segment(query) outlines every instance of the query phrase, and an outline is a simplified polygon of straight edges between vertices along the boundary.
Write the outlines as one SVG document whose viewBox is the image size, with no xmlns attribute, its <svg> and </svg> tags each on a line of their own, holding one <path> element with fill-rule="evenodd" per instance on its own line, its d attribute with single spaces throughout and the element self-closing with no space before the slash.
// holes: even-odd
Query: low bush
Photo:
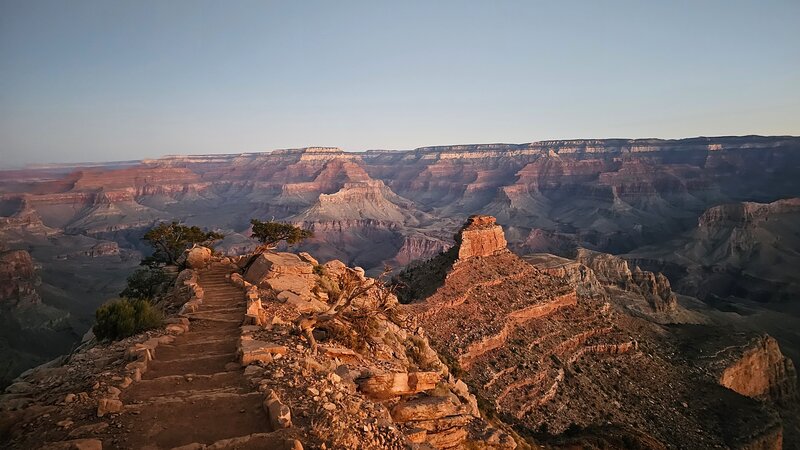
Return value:
<svg viewBox="0 0 800 450">
<path fill-rule="evenodd" d="M 93 328 L 94 333 L 100 340 L 118 340 L 161 325 L 163 320 L 163 314 L 148 301 L 143 299 L 132 299 L 124 298 L 111 301 L 99 307 L 96 311 L 96 323 Z"/>
<path fill-rule="evenodd" d="M 128 277 L 126 288 L 120 293 L 120 297 L 142 299 L 149 299 L 153 298 L 158 294 L 165 282 L 169 281 L 169 278 L 163 270 L 157 267 L 151 267 L 145 266 L 139 268 Z"/>
</svg>

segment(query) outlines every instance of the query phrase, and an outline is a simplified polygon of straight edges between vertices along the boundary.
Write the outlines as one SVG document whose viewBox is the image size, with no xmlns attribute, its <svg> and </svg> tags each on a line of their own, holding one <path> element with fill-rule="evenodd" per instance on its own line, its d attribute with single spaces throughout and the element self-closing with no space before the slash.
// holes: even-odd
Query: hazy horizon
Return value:
<svg viewBox="0 0 800 450">
<path fill-rule="evenodd" d="M 551 139 L 521 142 L 480 142 L 427 145 L 411 148 L 384 148 L 350 149 L 332 145 L 308 145 L 297 147 L 275 148 L 235 152 L 212 151 L 200 153 L 166 153 L 158 156 L 126 159 L 69 161 L 61 162 L 37 162 L 14 165 L 4 165 L 4 161 L 0 161 L 0 170 L 16 170 L 21 169 L 54 166 L 52 167 L 62 166 L 66 167 L 75 166 L 134 163 L 144 160 L 170 157 L 242 154 L 268 153 L 276 151 L 297 150 L 308 148 L 335 148 L 350 153 L 361 153 L 371 151 L 381 151 L 398 152 L 411 151 L 422 148 L 462 146 L 497 145 L 521 145 L 541 142 L 556 141 L 582 141 L 605 140 L 645 140 L 649 139 L 660 140 L 684 140 L 702 138 L 714 139 L 723 138 L 743 138 L 752 136 L 770 138 L 800 138 L 800 135 L 745 135 L 707 136 L 700 135 L 677 138 L 639 137 L 575 138 Z"/>
<path fill-rule="evenodd" d="M 671 139 L 729 135 L 800 135 L 800 30 L 794 22 L 800 13 L 800 3 L 788 1 L 748 2 L 711 1 L 645 5 L 634 1 L 545 3 L 506 1 L 489 4 L 458 2 L 383 4 L 371 2 L 199 2 L 4 1 L 0 6 L 0 167 L 19 167 L 30 164 L 124 161 L 178 154 L 244 153 L 323 145 L 358 151 L 373 149 L 402 150 L 428 146 L 502 142 L 515 143 L 562 139 L 649 138 Z"/>
</svg>

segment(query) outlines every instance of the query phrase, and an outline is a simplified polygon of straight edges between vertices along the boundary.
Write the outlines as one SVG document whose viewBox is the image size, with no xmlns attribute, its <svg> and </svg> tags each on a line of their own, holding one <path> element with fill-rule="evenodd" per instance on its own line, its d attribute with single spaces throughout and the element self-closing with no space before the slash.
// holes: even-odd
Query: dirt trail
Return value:
<svg viewBox="0 0 800 450">
<path fill-rule="evenodd" d="M 123 448 L 167 449 L 193 443 L 208 444 L 231 438 L 269 432 L 269 421 L 262 407 L 263 395 L 249 385 L 237 360 L 237 341 L 245 309 L 245 298 L 242 290 L 232 285 L 225 277 L 229 270 L 220 265 L 214 265 L 199 274 L 199 282 L 206 294 L 199 310 L 189 316 L 191 321 L 190 331 L 178 336 L 172 344 L 159 346 L 142 380 L 125 390 L 121 398 L 126 406 L 126 412 L 123 416 L 124 427 L 128 432 Z M 231 448 L 244 448 L 253 443 L 254 436 L 240 445 L 232 445 Z"/>
</svg>

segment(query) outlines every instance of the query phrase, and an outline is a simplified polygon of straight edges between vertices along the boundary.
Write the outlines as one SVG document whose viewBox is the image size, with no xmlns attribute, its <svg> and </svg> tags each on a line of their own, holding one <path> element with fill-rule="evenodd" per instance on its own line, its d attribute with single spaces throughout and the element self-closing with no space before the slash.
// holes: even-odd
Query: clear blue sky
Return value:
<svg viewBox="0 0 800 450">
<path fill-rule="evenodd" d="M 243 152 L 315 145 L 339 146 L 351 151 L 375 148 L 403 149 L 436 144 L 516 142 L 563 138 L 638 137 L 678 137 L 737 134 L 800 134 L 800 1 L 462 1 L 300 1 L 0 0 L 0 166 L 42 162 L 123 160 L 177 153 Z"/>
</svg>

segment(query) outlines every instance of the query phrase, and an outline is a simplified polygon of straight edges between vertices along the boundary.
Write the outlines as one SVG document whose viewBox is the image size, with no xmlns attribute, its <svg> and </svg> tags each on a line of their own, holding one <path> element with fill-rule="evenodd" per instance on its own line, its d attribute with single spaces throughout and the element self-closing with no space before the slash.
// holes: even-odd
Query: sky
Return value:
<svg viewBox="0 0 800 450">
<path fill-rule="evenodd" d="M 38 163 L 128 160 L 172 154 L 235 153 L 310 146 L 337 146 L 350 151 L 370 149 L 407 149 L 431 145 L 502 142 L 518 143 L 549 139 L 627 137 L 678 137 L 751 134 L 800 136 L 800 0 L 586 1 L 355 1 L 53 0 L 0 0 L 0 168 Z"/>
</svg>

